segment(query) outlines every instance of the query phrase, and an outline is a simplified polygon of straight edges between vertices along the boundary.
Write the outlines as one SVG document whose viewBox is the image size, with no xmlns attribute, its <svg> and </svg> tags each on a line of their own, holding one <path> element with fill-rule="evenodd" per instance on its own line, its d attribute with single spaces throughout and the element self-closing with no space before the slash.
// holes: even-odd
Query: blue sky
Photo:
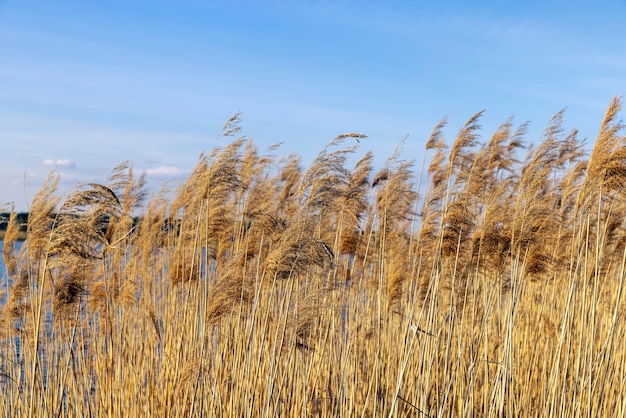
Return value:
<svg viewBox="0 0 626 418">
<path fill-rule="evenodd" d="M 484 109 L 482 136 L 485 140 L 511 115 L 517 124 L 531 122 L 527 141 L 536 143 L 551 115 L 566 107 L 566 129 L 578 128 L 591 144 L 612 96 L 626 94 L 626 0 L 577 3 L 569 1 L 453 1 L 449 2 L 321 0 L 295 1 L 216 1 L 190 0 L 68 1 L 0 0 L 0 206 L 14 201 L 17 210 L 25 210 L 46 176 L 55 166 L 62 177 L 61 195 L 79 182 L 104 181 L 111 169 L 121 161 L 130 160 L 137 172 L 147 171 L 149 183 L 155 189 L 164 181 L 183 178 L 195 164 L 200 153 L 222 143 L 216 139 L 226 119 L 241 110 L 244 131 L 262 150 L 280 141 L 279 155 L 295 152 L 307 163 L 337 134 L 356 131 L 370 137 L 362 142 L 362 152 L 373 150 L 380 165 L 406 135 L 405 158 L 421 161 L 424 145 L 434 125 L 447 115 L 449 122 L 446 133 L 449 142 L 472 114 Z"/>
</svg>

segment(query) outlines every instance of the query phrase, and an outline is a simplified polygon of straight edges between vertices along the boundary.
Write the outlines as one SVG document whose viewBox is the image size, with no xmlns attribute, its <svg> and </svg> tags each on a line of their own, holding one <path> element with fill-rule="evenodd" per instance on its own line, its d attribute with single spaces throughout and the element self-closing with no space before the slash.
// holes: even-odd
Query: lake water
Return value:
<svg viewBox="0 0 626 418">
<path fill-rule="evenodd" d="M 4 262 L 3 244 L 4 244 L 3 240 L 0 240 L 0 284 L 4 284 L 5 279 L 7 276 L 7 274 Z M 17 241 L 17 250 L 19 251 L 23 242 L 24 241 Z"/>
<path fill-rule="evenodd" d="M 6 272 L 4 262 L 3 244 L 3 240 L 0 240 L 0 283 L 4 281 L 4 279 L 6 276 Z"/>
</svg>

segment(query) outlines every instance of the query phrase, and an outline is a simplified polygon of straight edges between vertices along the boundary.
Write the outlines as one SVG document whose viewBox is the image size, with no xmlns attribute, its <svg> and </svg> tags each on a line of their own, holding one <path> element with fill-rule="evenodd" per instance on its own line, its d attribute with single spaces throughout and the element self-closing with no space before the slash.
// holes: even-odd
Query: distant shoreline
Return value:
<svg viewBox="0 0 626 418">
<path fill-rule="evenodd" d="M 27 235 L 26 231 L 19 231 L 18 234 L 17 239 L 18 241 L 22 241 L 26 239 Z M 5 235 L 6 231 L 2 230 L 0 230 L 0 240 L 4 240 Z"/>
<path fill-rule="evenodd" d="M 25 240 L 27 235 L 27 228 L 29 212 L 19 212 L 15 214 L 17 223 L 19 228 L 18 233 L 17 240 Z M 8 225 L 8 222 L 11 216 L 11 212 L 0 212 L 0 240 L 4 239 Z"/>
</svg>

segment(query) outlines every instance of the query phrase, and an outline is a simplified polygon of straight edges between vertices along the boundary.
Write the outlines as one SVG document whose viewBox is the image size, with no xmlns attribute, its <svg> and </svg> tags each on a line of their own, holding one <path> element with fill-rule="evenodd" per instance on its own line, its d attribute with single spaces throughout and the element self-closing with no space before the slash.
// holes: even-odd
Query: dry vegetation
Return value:
<svg viewBox="0 0 626 418">
<path fill-rule="evenodd" d="M 564 133 L 562 111 L 551 119 L 536 148 L 524 150 L 525 128 L 507 120 L 484 144 L 480 138 L 480 113 L 471 118 L 448 147 L 444 137 L 445 120 L 436 127 L 427 143 L 424 182 L 398 150 L 376 174 L 370 152 L 358 157 L 360 134 L 336 137 L 305 170 L 297 156 L 274 157 L 275 148 L 264 155 L 245 137 L 226 142 L 238 134 L 238 114 L 226 124 L 222 140 L 228 144 L 200 157 L 196 167 L 170 200 L 165 192 L 146 200 L 143 177 L 137 177 L 126 163 L 115 168 L 106 184 L 84 184 L 63 200 L 55 194 L 58 177 L 52 174 L 31 205 L 27 239 L 20 252 L 15 252 L 16 221 L 9 222 L 3 248 L 9 279 L 0 318 L 0 410 L 3 416 L 101 417 L 106 416 L 306 417 L 579 416 L 626 417 L 626 327 L 623 292 L 626 242 L 626 142 L 619 116 L 622 101 L 616 97 L 609 106 L 589 156 L 576 132 Z M 140 207 L 140 223 L 132 222 Z"/>
</svg>

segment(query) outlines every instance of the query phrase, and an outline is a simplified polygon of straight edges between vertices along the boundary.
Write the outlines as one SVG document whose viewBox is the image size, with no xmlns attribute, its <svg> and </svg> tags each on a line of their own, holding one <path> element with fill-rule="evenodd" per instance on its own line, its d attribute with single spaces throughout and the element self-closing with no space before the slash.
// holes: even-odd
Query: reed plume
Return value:
<svg viewBox="0 0 626 418">
<path fill-rule="evenodd" d="M 334 255 L 330 246 L 322 240 L 311 235 L 311 227 L 306 225 L 297 224 L 286 229 L 274 250 L 268 255 L 265 267 L 266 274 L 277 279 L 288 279 L 305 275 L 310 272 L 315 267 L 326 269 L 330 268 L 334 259 Z"/>
<path fill-rule="evenodd" d="M 245 305 L 249 303 L 251 299 L 253 290 L 251 285 L 255 282 L 252 277 L 250 271 L 246 271 L 238 260 L 241 255 L 235 254 L 224 272 L 213 284 L 209 291 L 208 296 L 209 304 L 207 308 L 206 318 L 207 324 L 212 325 L 216 324 L 222 317 L 229 314 L 240 305 Z"/>
<path fill-rule="evenodd" d="M 170 216 L 179 218 L 177 251 L 173 261 L 174 265 L 172 280 L 176 282 L 198 279 L 200 272 L 199 266 L 203 256 L 201 249 L 206 252 L 206 257 L 216 260 L 227 254 L 231 247 L 231 239 L 237 220 L 232 204 L 233 193 L 241 187 L 241 180 L 239 175 L 241 160 L 240 150 L 245 142 L 244 137 L 232 142 L 222 149 L 217 149 L 207 155 L 202 154 L 198 163 L 190 176 L 180 189 L 170 207 Z M 196 233 L 200 230 L 204 231 L 201 237 Z"/>
<path fill-rule="evenodd" d="M 425 152 L 434 149 L 436 154 L 431 158 L 427 172 L 430 179 L 431 183 L 424 197 L 420 217 L 420 225 L 418 241 L 430 254 L 438 245 L 437 240 L 438 230 L 440 223 L 441 212 L 443 199 L 445 195 L 447 185 L 445 180 L 446 176 L 446 169 L 444 163 L 446 161 L 447 151 L 443 130 L 447 123 L 447 119 L 443 118 L 434 128 L 426 144 Z"/>
<path fill-rule="evenodd" d="M 519 166 L 518 153 L 520 149 L 524 147 L 524 139 L 527 129 L 527 124 L 522 124 L 513 132 L 513 120 L 511 118 L 498 127 L 487 144 L 482 146 L 477 153 L 470 172 L 470 178 L 463 193 L 466 201 L 469 214 L 474 220 L 473 225 L 473 232 L 470 238 L 471 242 L 462 257 L 469 261 L 464 268 L 472 268 L 482 259 L 481 267 L 485 269 L 492 269 L 496 272 L 503 273 L 509 253 L 511 236 L 504 226 L 509 224 L 514 202 L 514 195 L 519 177 L 516 170 Z"/>
<path fill-rule="evenodd" d="M 46 179 L 41 189 L 34 197 L 29 212 L 29 216 L 27 228 L 28 233 L 25 244 L 30 262 L 44 258 L 49 243 L 50 235 L 54 222 L 55 211 L 60 200 L 55 194 L 60 178 L 55 172 L 51 172 Z M 35 264 L 28 263 L 32 266 Z"/>
<path fill-rule="evenodd" d="M 417 196 L 413 186 L 413 162 L 400 159 L 402 142 L 388 160 L 385 168 L 376 175 L 374 182 L 376 186 L 376 213 L 378 221 L 378 247 L 381 253 L 383 269 L 386 277 L 386 284 L 389 303 L 388 310 L 398 306 L 401 297 L 404 284 L 409 276 L 411 261 L 409 247 L 409 237 L 406 231 L 410 229 L 413 220 L 415 203 Z"/>
<path fill-rule="evenodd" d="M 15 244 L 18 238 L 20 226 L 17 219 L 17 214 L 14 210 L 14 205 L 11 205 L 11 208 L 3 241 L 3 254 L 5 267 L 9 277 L 15 276 L 17 273 L 18 265 L 17 254 Z"/>
<path fill-rule="evenodd" d="M 326 147 L 313 161 L 308 170 L 304 173 L 297 197 L 303 209 L 312 215 L 316 214 L 323 218 L 329 213 L 333 212 L 349 177 L 349 171 L 345 166 L 348 156 L 358 150 L 358 144 L 345 148 L 338 148 L 348 138 L 360 139 L 366 136 L 354 133 L 337 136 Z"/>
<path fill-rule="evenodd" d="M 587 165 L 584 176 L 580 182 L 580 191 L 577 197 L 574 209 L 577 225 L 589 238 L 590 251 L 595 251 L 597 261 L 587 274 L 590 279 L 595 278 L 600 275 L 613 263 L 619 260 L 620 256 L 611 252 L 606 253 L 605 249 L 609 248 L 614 249 L 620 248 L 626 240 L 624 229 L 623 191 L 626 184 L 626 136 L 622 135 L 624 128 L 622 121 L 618 119 L 618 114 L 622 107 L 621 97 L 615 96 L 607 108 Z"/>
<path fill-rule="evenodd" d="M 576 205 L 577 213 L 581 213 L 587 210 L 595 210 L 595 205 L 598 199 L 612 191 L 623 190 L 626 176 L 626 167 L 624 162 L 626 158 L 626 147 L 624 143 L 624 136 L 619 134 L 625 128 L 621 121 L 616 118 L 622 106 L 621 97 L 614 96 L 607 109 L 600 127 L 597 138 L 593 147 L 579 196 Z"/>
<path fill-rule="evenodd" d="M 297 202 L 297 188 L 300 183 L 303 172 L 301 165 L 301 159 L 294 153 L 280 159 L 279 164 L 280 168 L 279 173 L 274 181 L 280 191 L 277 197 L 277 212 L 278 216 L 284 219 L 288 218 L 292 218 L 299 208 L 299 202 Z"/>
<path fill-rule="evenodd" d="M 369 179 L 373 169 L 372 165 L 373 157 L 373 153 L 367 152 L 355 165 L 351 171 L 347 174 L 347 181 L 338 202 L 339 206 L 339 213 L 337 221 L 337 228 L 336 241 L 334 246 L 334 252 L 338 254 L 354 254 L 362 242 L 362 238 L 364 233 L 362 222 L 364 218 L 367 214 L 370 183 Z"/>
<path fill-rule="evenodd" d="M 568 139 L 562 139 L 564 109 L 553 116 L 543 134 L 543 142 L 532 152 L 522 168 L 517 193 L 517 197 L 511 223 L 511 244 L 513 257 L 525 257 L 528 272 L 534 275 L 545 273 L 553 262 L 550 251 L 550 239 L 554 237 L 559 227 L 557 210 L 556 195 L 557 184 L 553 180 L 555 175 L 562 169 L 566 159 L 562 158 L 571 144 Z"/>
</svg>

